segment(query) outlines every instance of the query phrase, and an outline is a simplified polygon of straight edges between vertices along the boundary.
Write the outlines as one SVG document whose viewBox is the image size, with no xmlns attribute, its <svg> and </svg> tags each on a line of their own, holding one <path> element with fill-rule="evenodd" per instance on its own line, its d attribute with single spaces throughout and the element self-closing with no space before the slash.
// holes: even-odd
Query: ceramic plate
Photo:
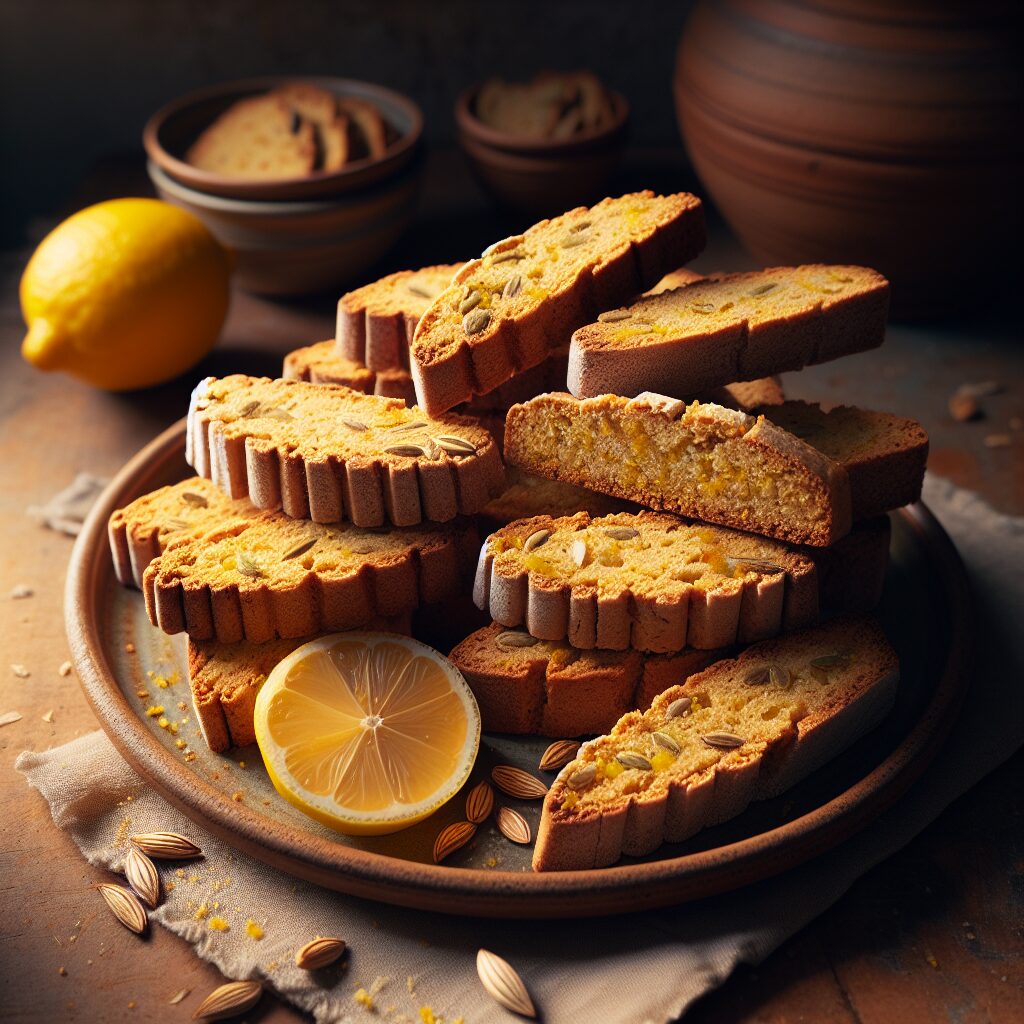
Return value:
<svg viewBox="0 0 1024 1024">
<path fill-rule="evenodd" d="M 148 782 L 195 821 L 238 848 L 297 877 L 347 893 L 434 911 L 505 917 L 567 917 L 632 911 L 703 897 L 768 877 L 841 843 L 893 803 L 923 771 L 948 732 L 962 696 L 970 614 L 962 563 L 947 536 L 923 504 L 893 514 L 892 560 L 880 616 L 901 659 L 901 681 L 896 707 L 882 726 L 809 779 L 777 799 L 756 803 L 736 819 L 641 859 L 626 858 L 613 868 L 535 875 L 530 868 L 531 849 L 507 842 L 490 822 L 481 827 L 473 843 L 439 866 L 432 863 L 433 841 L 444 824 L 463 818 L 464 797 L 460 795 L 427 821 L 392 836 L 368 838 L 339 835 L 300 814 L 274 792 L 255 746 L 215 756 L 203 744 L 189 697 L 184 637 L 167 637 L 148 623 L 141 594 L 117 585 L 107 546 L 106 523 L 110 513 L 145 492 L 186 477 L 183 420 L 148 445 L 114 478 L 83 529 L 73 552 L 66 592 L 66 621 L 77 672 L 99 721 L 121 753 Z M 511 763 L 534 772 L 547 740 L 485 734 L 469 788 L 497 763 Z M 541 804 L 508 800 L 536 830 Z M 420 639 L 448 650 L 459 633 L 440 638 L 428 625 L 419 630 Z M 176 736 L 146 711 L 158 703 L 178 729 Z M 466 620 L 460 633 L 469 633 L 477 624 Z M 162 689 L 154 677 L 171 681 Z"/>
</svg>

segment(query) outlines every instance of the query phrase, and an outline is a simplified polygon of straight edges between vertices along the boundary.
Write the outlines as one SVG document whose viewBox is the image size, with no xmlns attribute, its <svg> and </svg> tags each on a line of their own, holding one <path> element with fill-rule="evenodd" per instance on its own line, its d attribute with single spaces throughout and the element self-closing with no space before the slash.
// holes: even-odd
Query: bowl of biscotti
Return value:
<svg viewBox="0 0 1024 1024">
<path fill-rule="evenodd" d="M 297 875 L 382 900 L 472 914 L 591 914 L 670 903 L 765 877 L 848 838 L 919 773 L 954 711 L 959 629 L 939 570 L 950 558 L 919 501 L 928 436 L 917 422 L 891 413 L 786 400 L 777 374 L 862 352 L 883 343 L 889 288 L 868 267 L 820 264 L 701 276 L 685 268 L 706 240 L 700 199 L 644 191 L 577 208 L 494 244 L 464 264 L 402 270 L 339 300 L 336 336 L 289 354 L 279 378 L 209 377 L 196 385 L 187 419 L 128 466 L 80 541 L 69 594 L 116 594 L 108 615 L 131 631 L 103 637 L 86 614 L 75 646 L 82 678 L 106 726 L 134 740 L 118 745 L 196 820 Z M 156 676 L 188 679 L 192 703 L 167 737 L 167 696 L 109 669 L 166 634 L 188 637 L 179 661 Z"/>
<path fill-rule="evenodd" d="M 459 141 L 475 174 L 488 193 L 505 206 L 540 213 L 555 213 L 602 195 L 625 150 L 629 105 L 621 94 L 605 86 L 591 71 L 558 72 L 544 71 L 525 82 L 514 82 L 495 77 L 466 89 L 457 99 L 455 113 Z"/>
<path fill-rule="evenodd" d="M 269 294 L 295 294 L 335 287 L 384 254 L 400 236 L 412 218 L 420 180 L 421 111 L 410 98 L 369 82 L 323 76 L 306 78 L 271 77 L 220 84 L 179 98 L 158 111 L 145 126 L 143 137 L 149 175 L 160 197 L 194 212 L 236 256 L 237 280 L 249 290 Z"/>
</svg>

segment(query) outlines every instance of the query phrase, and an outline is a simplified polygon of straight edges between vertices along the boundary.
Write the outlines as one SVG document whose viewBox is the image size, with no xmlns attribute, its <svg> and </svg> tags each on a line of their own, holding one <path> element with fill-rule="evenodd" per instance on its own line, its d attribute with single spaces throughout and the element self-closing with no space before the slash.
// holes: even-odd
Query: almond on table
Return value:
<svg viewBox="0 0 1024 1024">
<path fill-rule="evenodd" d="M 536 871 L 584 869 L 612 865 L 623 855 L 643 856 L 665 842 L 680 842 L 707 826 L 740 814 L 751 801 L 778 795 L 814 771 L 880 722 L 894 702 L 899 664 L 880 627 L 871 619 L 838 619 L 818 627 L 753 645 L 736 659 L 721 661 L 656 697 L 649 711 L 627 713 L 608 734 L 584 744 L 575 760 L 562 769 L 544 802 L 533 862 Z"/>
<path fill-rule="evenodd" d="M 493 389 L 516 374 L 541 362 L 554 349 L 565 345 L 574 329 L 594 319 L 599 312 L 631 299 L 700 252 L 706 239 L 701 201 L 686 193 L 664 196 L 641 192 L 603 201 L 590 209 L 578 208 L 490 246 L 482 257 L 464 265 L 419 321 L 411 348 L 411 366 L 419 403 L 429 412 L 441 412 Z"/>
<path fill-rule="evenodd" d="M 223 378 L 207 378 L 196 387 L 189 410 L 186 458 L 199 474 L 211 479 L 233 497 L 247 497 L 260 509 L 282 508 L 289 516 L 321 522 L 350 521 L 359 526 L 413 525 L 422 521 L 445 522 L 457 516 L 477 513 L 504 485 L 503 463 L 492 436 L 472 419 L 452 415 L 435 418 L 398 400 L 360 394 L 341 386 L 235 375 Z"/>
<path fill-rule="evenodd" d="M 888 281 L 875 271 L 857 266 L 808 265 L 710 277 L 667 291 L 641 297 L 624 308 L 608 310 L 572 335 L 566 389 L 579 398 L 609 393 L 630 397 L 649 391 L 691 400 L 707 389 L 787 371 L 877 347 L 884 339 L 889 293 Z"/>
</svg>

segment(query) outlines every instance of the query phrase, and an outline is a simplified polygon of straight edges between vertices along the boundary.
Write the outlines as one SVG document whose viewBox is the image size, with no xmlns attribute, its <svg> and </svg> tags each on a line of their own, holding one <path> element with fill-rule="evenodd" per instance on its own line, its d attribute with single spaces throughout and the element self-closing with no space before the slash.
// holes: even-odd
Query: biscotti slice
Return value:
<svg viewBox="0 0 1024 1024">
<path fill-rule="evenodd" d="M 510 524 L 490 536 L 481 549 L 474 588 L 474 602 L 505 627 L 524 626 L 533 637 L 564 640 L 579 649 L 641 650 L 666 653 L 689 647 L 711 649 L 759 639 L 816 622 L 819 608 L 817 571 L 812 559 L 782 544 L 737 531 L 687 523 L 675 517 L 654 512 L 622 513 L 594 520 L 585 512 L 559 519 L 543 516 Z"/>
<path fill-rule="evenodd" d="M 280 96 L 264 95 L 238 101 L 217 118 L 199 137 L 186 153 L 187 162 L 200 169 L 228 177 L 243 179 L 277 179 L 309 175 L 316 166 L 317 152 L 313 124 L 291 109 Z"/>
<path fill-rule="evenodd" d="M 797 401 L 787 401 L 780 405 L 759 410 L 775 425 L 798 437 L 844 468 L 850 480 L 853 517 L 857 519 L 872 517 L 917 501 L 921 494 L 930 440 L 923 427 L 914 420 L 886 413 L 841 406 L 825 411 L 815 404 Z"/>
<path fill-rule="evenodd" d="M 648 712 L 629 712 L 608 734 L 583 745 L 574 761 L 564 767 L 545 798 L 533 862 L 536 871 L 586 869 L 614 864 L 622 855 L 643 856 L 666 842 L 680 842 L 704 828 L 740 814 L 752 800 L 775 797 L 817 769 L 879 723 L 893 705 L 898 678 L 898 660 L 877 623 L 866 619 L 846 619 L 752 646 L 734 660 L 721 661 L 658 696 Z"/>
<path fill-rule="evenodd" d="M 478 550 L 477 534 L 471 520 L 461 519 L 443 525 L 425 524 L 405 529 L 364 530 L 348 524 L 326 525 L 292 519 L 278 512 L 255 512 L 249 516 L 226 519 L 213 530 L 181 539 L 152 561 L 144 573 L 143 586 L 149 620 L 167 633 L 187 632 L 193 639 L 254 643 L 362 627 L 378 616 L 403 615 L 424 604 L 446 600 L 458 593 Z"/>
<path fill-rule="evenodd" d="M 379 111 L 373 103 L 353 96 L 343 96 L 338 98 L 339 110 L 348 117 L 350 124 L 350 142 L 352 159 L 378 159 L 384 156 L 387 148 L 387 127 Z"/>
<path fill-rule="evenodd" d="M 457 416 L 433 418 L 399 400 L 361 394 L 341 386 L 235 375 L 223 378 L 206 378 L 194 389 L 188 417 L 186 458 L 198 474 L 212 480 L 232 497 L 248 496 L 259 509 L 282 509 L 290 516 L 322 522 L 350 521 L 359 526 L 412 525 L 424 521 L 445 522 L 460 514 L 474 514 L 504 488 L 504 470 L 496 443 L 474 420 Z"/>
<path fill-rule="evenodd" d="M 410 405 L 415 402 L 415 393 L 411 377 L 407 370 L 395 369 L 376 371 L 370 370 L 361 363 L 338 355 L 334 338 L 294 350 L 285 356 L 282 373 L 283 378 L 308 381 L 314 383 L 338 384 L 364 393 L 399 399 Z"/>
<path fill-rule="evenodd" d="M 516 375 L 485 394 L 476 396 L 464 405 L 459 407 L 459 411 L 471 415 L 484 415 L 497 412 L 504 413 L 513 405 L 550 391 L 563 389 L 567 371 L 568 347 L 556 350 L 540 363 Z"/>
<path fill-rule="evenodd" d="M 749 381 L 737 382 L 713 389 L 697 398 L 700 402 L 720 405 L 726 408 L 744 412 L 769 411 L 763 407 L 779 405 L 786 400 L 780 380 L 776 377 L 767 377 Z"/>
<path fill-rule="evenodd" d="M 577 486 L 534 476 L 511 466 L 506 473 L 507 488 L 483 508 L 481 515 L 501 527 L 516 520 L 545 515 L 555 518 L 570 516 L 582 511 L 594 518 L 619 512 L 640 511 L 635 504 Z"/>
<path fill-rule="evenodd" d="M 680 267 L 668 273 L 653 287 L 642 293 L 647 296 L 657 295 L 704 279 L 703 275 L 684 267 Z"/>
<path fill-rule="evenodd" d="M 625 308 L 609 310 L 573 334 L 570 349 L 567 389 L 579 398 L 611 393 L 631 397 L 649 390 L 689 400 L 708 388 L 800 368 L 876 347 L 883 342 L 888 305 L 889 283 L 874 270 L 852 266 L 812 265 L 716 276 L 658 295 L 642 297 Z"/>
<path fill-rule="evenodd" d="M 347 293 L 339 300 L 337 310 L 336 340 L 340 356 L 363 364 L 374 371 L 409 367 L 409 349 L 416 326 L 435 298 L 447 287 L 462 264 L 431 265 L 416 271 L 400 271 Z"/>
<path fill-rule="evenodd" d="M 659 281 L 664 274 L 697 255 L 704 245 L 705 233 L 701 201 L 686 193 L 660 197 L 645 191 L 603 201 L 590 209 L 578 208 L 490 246 L 481 258 L 464 265 L 419 321 L 411 347 L 411 366 L 419 403 L 429 412 L 441 412 L 494 388 L 517 373 L 540 363 L 553 349 L 563 346 L 574 329 L 594 319 L 599 312 L 625 302 Z"/>
<path fill-rule="evenodd" d="M 340 170 L 349 159 L 348 117 L 339 111 L 337 95 L 306 82 L 292 82 L 277 88 L 270 94 L 280 97 L 294 111 L 313 124 L 318 148 L 317 170 L 328 172 Z"/>
<path fill-rule="evenodd" d="M 202 478 L 193 477 L 142 496 L 123 508 L 115 510 L 108 521 L 108 537 L 117 578 L 123 585 L 141 587 L 144 572 L 149 563 L 171 543 L 188 533 L 209 530 L 227 518 L 245 514 L 253 508 L 248 501 L 231 499 L 212 483 Z"/>
<path fill-rule="evenodd" d="M 850 483 L 844 468 L 807 443 L 764 419 L 711 404 L 691 403 L 647 393 L 632 399 L 611 395 L 581 401 L 563 393 L 552 393 L 512 407 L 507 416 L 504 444 L 507 461 L 537 475 L 580 485 L 642 504 L 799 544 L 826 547 L 849 531 L 851 523 Z"/>
<path fill-rule="evenodd" d="M 572 648 L 566 641 L 541 641 L 520 630 L 510 630 L 495 622 L 467 636 L 448 656 L 462 673 L 478 700 L 484 731 L 568 738 L 606 732 L 629 710 L 647 708 L 656 695 L 706 667 L 726 652 L 688 649 L 675 654 L 644 655 L 637 651 L 583 651 Z"/>
<path fill-rule="evenodd" d="M 301 645 L 315 638 L 305 637 L 267 642 L 263 644 L 229 644 L 188 639 L 188 665 L 191 694 L 202 736 L 211 750 L 218 753 L 233 747 L 241 747 L 255 742 L 253 719 L 256 698 L 260 688 L 274 667 Z M 374 620 L 364 627 L 368 630 L 411 635 L 408 615 Z"/>
</svg>

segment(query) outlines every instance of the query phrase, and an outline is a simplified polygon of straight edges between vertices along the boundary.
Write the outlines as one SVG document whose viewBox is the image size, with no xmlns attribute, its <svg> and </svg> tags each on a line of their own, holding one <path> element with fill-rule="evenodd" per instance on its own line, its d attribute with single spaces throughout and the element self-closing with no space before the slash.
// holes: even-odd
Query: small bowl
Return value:
<svg viewBox="0 0 1024 1024">
<path fill-rule="evenodd" d="M 420 160 L 378 184 L 330 199 L 295 201 L 268 201 L 228 198 L 193 189 L 169 176 L 151 160 L 146 167 L 161 199 L 194 213 L 235 257 L 234 281 L 245 290 L 264 295 L 305 295 L 345 284 L 386 254 L 411 222 L 415 212 L 421 177 Z"/>
<path fill-rule="evenodd" d="M 193 190 L 232 199 L 265 201 L 316 199 L 362 189 L 399 172 L 416 154 L 422 134 L 423 120 L 419 106 L 403 95 L 372 83 L 328 76 L 269 76 L 215 85 L 189 94 L 166 105 L 149 119 L 143 131 L 143 143 L 149 160 L 168 177 Z M 256 180 L 230 178 L 197 168 L 185 161 L 185 153 L 203 130 L 236 100 L 267 92 L 280 85 L 300 80 L 342 96 L 369 100 L 376 106 L 384 119 L 398 135 L 381 158 L 355 161 L 338 171 L 318 172 L 306 176 L 271 180 Z"/>
<path fill-rule="evenodd" d="M 496 130 L 480 121 L 473 111 L 480 86 L 475 85 L 464 91 L 456 101 L 455 115 L 460 143 L 482 185 L 498 201 L 517 209 L 533 213 L 559 212 L 600 198 L 607 182 L 618 166 L 625 151 L 629 106 L 622 94 L 606 89 L 613 108 L 613 120 L 609 125 L 563 140 L 524 138 Z"/>
</svg>

